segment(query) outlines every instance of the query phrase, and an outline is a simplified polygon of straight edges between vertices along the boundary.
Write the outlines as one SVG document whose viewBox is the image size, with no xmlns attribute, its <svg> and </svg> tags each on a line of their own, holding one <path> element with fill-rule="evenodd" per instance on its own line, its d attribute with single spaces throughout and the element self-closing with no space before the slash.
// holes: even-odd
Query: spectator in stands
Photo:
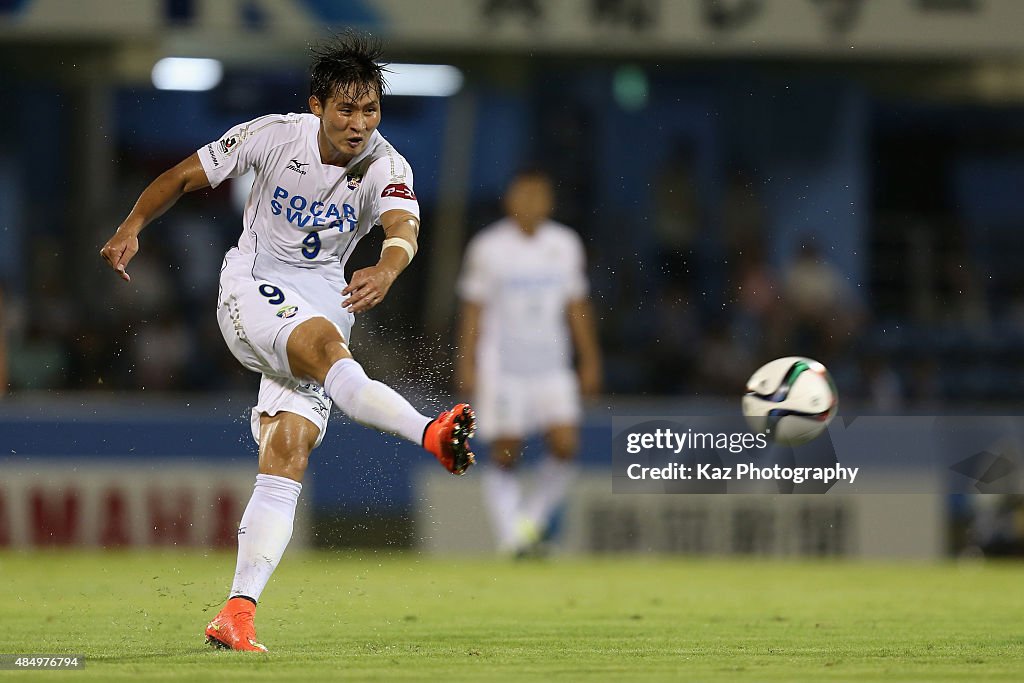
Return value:
<svg viewBox="0 0 1024 683">
<path fill-rule="evenodd" d="M 786 326 L 782 341 L 787 349 L 827 362 L 834 359 L 848 346 L 853 332 L 863 319 L 861 307 L 844 277 L 835 265 L 826 259 L 812 239 L 804 242 L 795 261 L 785 269 L 783 293 L 786 304 L 780 317 Z"/>
</svg>

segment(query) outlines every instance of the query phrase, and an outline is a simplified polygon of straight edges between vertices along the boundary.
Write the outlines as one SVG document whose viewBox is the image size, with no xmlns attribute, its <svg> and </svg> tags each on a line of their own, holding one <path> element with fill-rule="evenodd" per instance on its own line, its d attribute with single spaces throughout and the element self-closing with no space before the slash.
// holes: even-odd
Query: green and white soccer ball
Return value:
<svg viewBox="0 0 1024 683">
<path fill-rule="evenodd" d="M 748 381 L 741 408 L 752 431 L 766 434 L 771 440 L 782 445 L 793 446 L 803 444 L 817 437 L 825 430 L 837 411 L 838 397 L 833 380 L 825 366 L 814 360 L 804 357 L 792 356 L 774 360 L 757 369 Z"/>
</svg>

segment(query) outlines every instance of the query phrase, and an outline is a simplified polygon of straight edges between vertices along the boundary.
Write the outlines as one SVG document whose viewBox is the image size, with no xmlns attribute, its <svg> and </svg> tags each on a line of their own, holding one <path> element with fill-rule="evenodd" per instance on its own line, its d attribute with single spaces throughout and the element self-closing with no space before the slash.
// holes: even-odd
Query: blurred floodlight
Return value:
<svg viewBox="0 0 1024 683">
<path fill-rule="evenodd" d="M 223 75 L 223 68 L 221 62 L 215 59 L 201 58 L 188 58 L 170 57 L 159 60 L 152 69 L 152 82 L 157 89 L 164 90 L 205 91 L 213 88 L 220 83 Z"/>
<path fill-rule="evenodd" d="M 649 87 L 646 73 L 640 68 L 636 66 L 622 66 L 615 70 L 613 78 L 613 94 L 616 101 L 626 111 L 636 111 L 642 109 L 647 105 L 649 93 Z"/>
<path fill-rule="evenodd" d="M 387 66 L 386 78 L 389 94 L 399 96 L 416 96 L 445 97 L 453 95 L 459 91 L 464 81 L 462 72 L 452 65 L 409 64 L 393 63 Z"/>
</svg>

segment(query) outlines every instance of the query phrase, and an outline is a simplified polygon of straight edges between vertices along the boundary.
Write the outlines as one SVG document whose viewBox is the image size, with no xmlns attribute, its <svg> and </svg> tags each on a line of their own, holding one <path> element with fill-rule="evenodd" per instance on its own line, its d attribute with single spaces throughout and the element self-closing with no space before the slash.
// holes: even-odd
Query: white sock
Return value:
<svg viewBox="0 0 1024 683">
<path fill-rule="evenodd" d="M 537 529 L 542 532 L 547 528 L 553 514 L 564 501 L 570 486 L 577 477 L 578 467 L 575 462 L 548 456 L 540 464 L 531 494 L 523 504 L 523 517 Z"/>
<path fill-rule="evenodd" d="M 302 487 L 300 483 L 284 477 L 258 473 L 252 496 L 243 514 L 238 533 L 238 554 L 234 579 L 229 597 L 242 595 L 258 601 L 261 593 L 279 562 L 291 538 L 296 505 Z"/>
<path fill-rule="evenodd" d="M 347 358 L 338 361 L 331 367 L 326 376 L 324 386 L 328 394 L 340 410 L 357 422 L 384 432 L 395 434 L 417 444 L 422 444 L 423 433 L 431 419 L 419 413 L 402 396 L 386 385 L 367 376 L 360 364 L 353 359 Z"/>
<path fill-rule="evenodd" d="M 493 527 L 497 536 L 499 551 L 511 551 L 517 549 L 520 544 L 520 536 L 519 523 L 521 492 L 519 480 L 515 472 L 489 464 L 483 471 L 482 482 L 486 505 L 491 516 Z"/>
</svg>

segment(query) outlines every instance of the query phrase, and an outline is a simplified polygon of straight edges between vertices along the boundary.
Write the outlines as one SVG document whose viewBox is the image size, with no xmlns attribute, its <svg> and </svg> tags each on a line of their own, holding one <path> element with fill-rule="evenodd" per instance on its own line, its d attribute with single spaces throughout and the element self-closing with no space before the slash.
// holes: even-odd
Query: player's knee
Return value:
<svg viewBox="0 0 1024 683">
<path fill-rule="evenodd" d="M 308 465 L 309 456 L 315 447 L 319 432 L 319 428 L 311 422 L 299 416 L 285 413 L 273 418 L 264 418 L 262 422 L 259 461 L 261 473 L 286 477 L 301 482 Z"/>
<path fill-rule="evenodd" d="M 296 327 L 289 337 L 287 345 L 288 356 L 292 374 L 297 377 L 306 377 L 314 379 L 322 384 L 328 371 L 333 364 L 342 358 L 351 357 L 345 340 L 336 326 L 324 317 L 310 318 Z"/>
<path fill-rule="evenodd" d="M 504 440 L 497 440 L 491 443 L 491 461 L 498 467 L 502 469 L 513 469 L 519 461 L 521 450 L 521 445 L 518 441 Z"/>
<path fill-rule="evenodd" d="M 261 467 L 265 465 L 275 470 L 286 471 L 290 473 L 303 474 L 307 468 L 309 457 L 315 443 L 315 439 L 311 442 L 306 438 L 278 438 L 270 441 L 261 451 Z"/>
<path fill-rule="evenodd" d="M 559 460 L 570 461 L 576 457 L 578 450 L 575 444 L 569 445 L 560 444 L 549 449 L 551 456 Z"/>
<path fill-rule="evenodd" d="M 579 441 L 578 432 L 574 429 L 561 429 L 553 431 L 547 435 L 546 441 L 549 452 L 551 456 L 561 460 L 572 460 L 576 455 L 579 449 Z"/>
<path fill-rule="evenodd" d="M 283 452 L 275 451 L 270 459 L 268 463 L 277 475 L 292 479 L 296 481 L 301 481 L 308 465 L 309 451 L 301 448 L 297 448 Z"/>
</svg>

